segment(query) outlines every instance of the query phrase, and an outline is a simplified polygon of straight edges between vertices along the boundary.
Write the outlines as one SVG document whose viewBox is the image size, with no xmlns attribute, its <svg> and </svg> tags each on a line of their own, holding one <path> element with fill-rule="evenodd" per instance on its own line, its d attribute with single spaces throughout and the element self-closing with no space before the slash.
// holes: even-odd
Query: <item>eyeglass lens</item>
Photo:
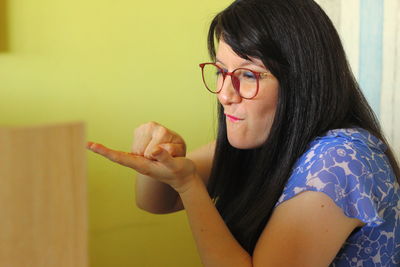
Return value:
<svg viewBox="0 0 400 267">
<path fill-rule="evenodd" d="M 231 76 L 233 86 L 241 97 L 248 98 L 254 97 L 257 92 L 258 79 L 256 74 L 249 70 L 240 68 L 235 70 Z M 221 90 L 224 83 L 224 79 L 227 79 L 226 75 L 224 74 L 222 70 L 214 65 L 210 64 L 205 64 L 203 70 L 203 76 L 204 82 L 208 90 L 213 93 L 217 93 Z"/>
</svg>

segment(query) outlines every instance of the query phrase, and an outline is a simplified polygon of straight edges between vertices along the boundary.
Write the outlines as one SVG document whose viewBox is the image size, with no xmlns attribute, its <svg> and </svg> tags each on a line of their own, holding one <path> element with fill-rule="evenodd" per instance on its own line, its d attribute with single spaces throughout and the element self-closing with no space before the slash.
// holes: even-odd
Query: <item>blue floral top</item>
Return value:
<svg viewBox="0 0 400 267">
<path fill-rule="evenodd" d="M 316 191 L 325 193 L 339 206 L 348 217 L 357 218 L 367 224 L 360 228 L 356 228 L 343 245 L 330 266 L 338 266 L 389 267 L 400 266 L 400 187 L 384 152 L 386 148 L 385 144 L 365 130 L 358 128 L 351 129 L 337 129 L 329 131 L 323 136 L 317 138 L 311 142 L 308 151 L 301 156 L 295 165 L 292 173 L 276 206 L 285 201 L 304 191 Z"/>
</svg>

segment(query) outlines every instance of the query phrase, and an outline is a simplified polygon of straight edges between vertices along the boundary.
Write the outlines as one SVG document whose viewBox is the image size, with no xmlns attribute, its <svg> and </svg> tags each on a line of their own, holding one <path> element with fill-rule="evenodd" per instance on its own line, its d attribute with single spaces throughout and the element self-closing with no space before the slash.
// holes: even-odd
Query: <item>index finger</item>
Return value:
<svg viewBox="0 0 400 267">
<path fill-rule="evenodd" d="M 88 142 L 86 147 L 92 151 L 105 157 L 112 161 L 127 167 L 130 167 L 143 174 L 145 174 L 148 172 L 148 168 L 146 168 L 150 160 L 144 158 L 144 157 L 130 153 L 114 150 L 107 147 L 101 144 L 90 142 Z"/>
</svg>

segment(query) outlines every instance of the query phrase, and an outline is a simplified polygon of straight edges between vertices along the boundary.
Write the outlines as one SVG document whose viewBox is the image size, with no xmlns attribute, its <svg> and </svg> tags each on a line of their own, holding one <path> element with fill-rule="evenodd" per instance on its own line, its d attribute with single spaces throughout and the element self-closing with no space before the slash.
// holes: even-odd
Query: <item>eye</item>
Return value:
<svg viewBox="0 0 400 267">
<path fill-rule="evenodd" d="M 220 67 L 213 66 L 215 67 L 215 72 L 216 76 L 224 75 L 227 71 L 228 70 L 223 69 Z"/>
<path fill-rule="evenodd" d="M 256 76 L 253 72 L 246 70 L 242 70 L 244 71 L 240 71 L 240 78 L 243 80 L 251 81 L 256 80 Z"/>
</svg>

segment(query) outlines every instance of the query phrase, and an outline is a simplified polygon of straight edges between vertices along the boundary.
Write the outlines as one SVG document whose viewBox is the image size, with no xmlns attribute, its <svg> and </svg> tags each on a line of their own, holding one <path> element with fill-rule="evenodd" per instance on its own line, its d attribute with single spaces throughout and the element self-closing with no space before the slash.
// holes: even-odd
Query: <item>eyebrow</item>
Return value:
<svg viewBox="0 0 400 267">
<path fill-rule="evenodd" d="M 246 60 L 246 61 L 239 65 L 238 67 L 242 67 L 248 65 L 254 65 L 264 69 L 266 69 L 266 67 L 262 65 L 256 63 L 250 60 Z M 225 65 L 220 59 L 216 58 L 216 62 L 218 62 L 224 65 Z"/>
</svg>

